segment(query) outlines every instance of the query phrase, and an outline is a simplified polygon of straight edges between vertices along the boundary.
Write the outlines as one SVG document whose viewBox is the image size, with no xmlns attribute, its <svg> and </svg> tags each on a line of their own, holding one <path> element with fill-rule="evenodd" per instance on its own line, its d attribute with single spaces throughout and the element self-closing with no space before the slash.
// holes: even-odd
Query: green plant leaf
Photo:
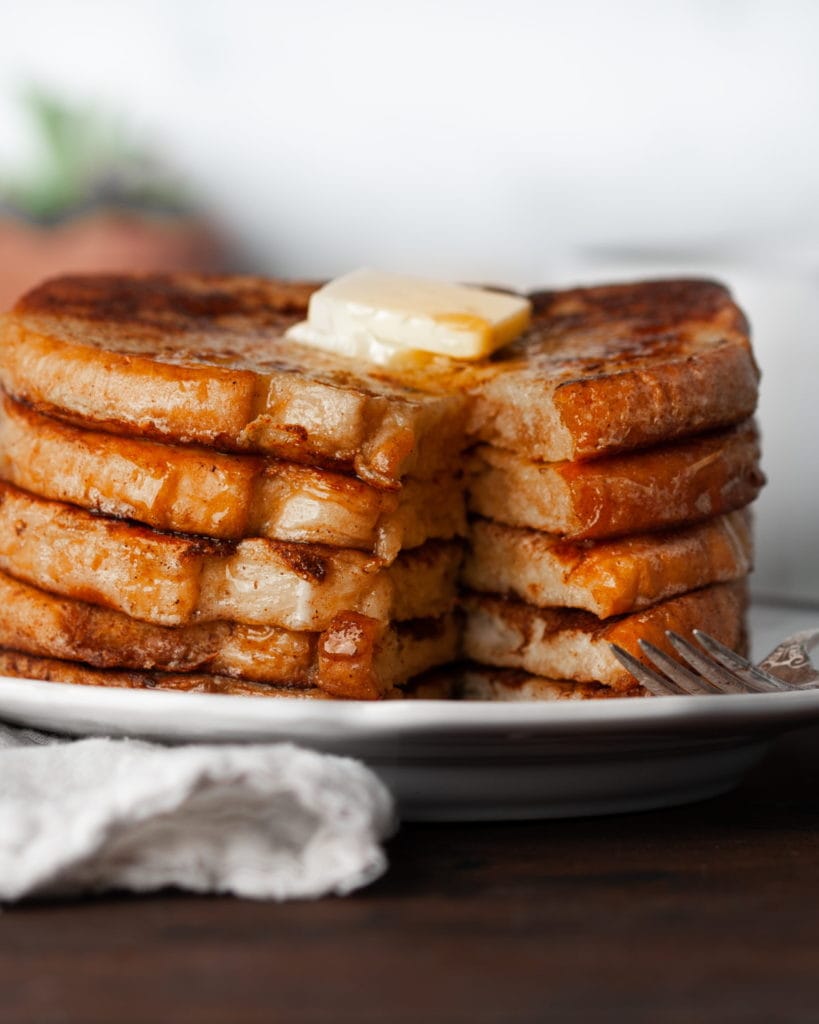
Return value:
<svg viewBox="0 0 819 1024">
<path fill-rule="evenodd" d="M 0 195 L 5 205 L 37 221 L 50 222 L 60 220 L 90 206 L 99 205 L 182 211 L 190 207 L 179 184 L 162 171 L 146 149 L 131 138 L 122 119 L 92 108 L 69 104 L 43 89 L 31 87 L 22 95 L 22 102 L 39 144 L 40 157 L 36 166 L 26 175 L 0 183 Z"/>
</svg>

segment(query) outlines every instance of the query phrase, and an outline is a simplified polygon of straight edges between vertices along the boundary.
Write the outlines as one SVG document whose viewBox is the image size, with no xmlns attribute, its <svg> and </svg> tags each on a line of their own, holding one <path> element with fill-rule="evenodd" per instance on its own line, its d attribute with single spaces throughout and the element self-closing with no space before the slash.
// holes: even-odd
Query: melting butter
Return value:
<svg viewBox="0 0 819 1024">
<path fill-rule="evenodd" d="M 292 340 L 346 356 L 385 365 L 422 365 L 435 355 L 464 360 L 480 360 L 513 340 L 529 326 L 531 315 L 531 303 L 521 296 L 409 276 L 362 269 L 333 280 L 313 294 L 310 300 L 307 320 L 292 327 L 287 334 Z"/>
</svg>

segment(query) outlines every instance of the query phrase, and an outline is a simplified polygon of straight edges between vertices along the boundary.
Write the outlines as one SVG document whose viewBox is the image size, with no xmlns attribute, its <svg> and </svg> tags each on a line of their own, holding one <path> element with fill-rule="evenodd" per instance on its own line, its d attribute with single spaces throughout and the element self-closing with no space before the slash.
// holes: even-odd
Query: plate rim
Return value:
<svg viewBox="0 0 819 1024">
<path fill-rule="evenodd" d="M 554 731 L 593 732 L 615 728 L 641 729 L 654 727 L 690 729 L 699 725 L 781 729 L 819 720 L 819 689 L 760 694 L 607 698 L 603 700 L 480 702 L 429 700 L 367 702 L 311 700 L 297 697 L 273 697 L 111 688 L 0 676 L 0 719 L 43 712 L 74 714 L 105 712 L 135 715 L 133 735 L 139 735 L 141 722 L 155 717 L 158 727 L 166 717 L 174 724 L 170 732 L 184 734 L 184 711 L 196 710 L 197 715 L 245 727 L 249 732 L 289 728 L 318 729 L 327 737 L 329 729 L 342 729 L 340 737 L 354 739 L 354 734 L 432 735 L 443 732 L 494 732 L 510 730 L 547 734 Z"/>
</svg>

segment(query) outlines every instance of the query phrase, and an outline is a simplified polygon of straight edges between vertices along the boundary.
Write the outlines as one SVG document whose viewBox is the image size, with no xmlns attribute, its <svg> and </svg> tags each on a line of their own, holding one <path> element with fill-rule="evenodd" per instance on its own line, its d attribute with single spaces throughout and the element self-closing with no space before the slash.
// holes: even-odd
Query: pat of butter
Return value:
<svg viewBox="0 0 819 1024">
<path fill-rule="evenodd" d="M 422 364 L 434 355 L 464 360 L 477 360 L 485 357 L 517 337 L 530 324 L 531 304 L 523 297 L 471 287 L 369 270 L 358 270 L 332 281 L 313 294 L 309 302 L 308 319 L 290 329 L 287 334 L 292 340 L 328 350 L 337 354 L 387 365 Z"/>
</svg>

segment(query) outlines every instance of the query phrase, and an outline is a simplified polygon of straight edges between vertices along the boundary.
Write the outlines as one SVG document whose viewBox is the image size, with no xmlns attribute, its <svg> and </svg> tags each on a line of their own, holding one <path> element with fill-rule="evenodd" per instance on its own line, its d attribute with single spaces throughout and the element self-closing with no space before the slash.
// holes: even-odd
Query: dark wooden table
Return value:
<svg viewBox="0 0 819 1024">
<path fill-rule="evenodd" d="M 29 904 L 0 913 L 0 1021 L 4 1024 L 157 1022 L 332 1021 L 368 1022 L 501 1021 L 756 1022 L 819 1021 L 819 729 L 785 739 L 739 791 L 729 796 L 686 808 L 611 818 L 490 825 L 406 826 L 390 846 L 391 870 L 382 881 L 352 898 L 277 905 L 171 894 L 140 898 L 118 896 L 80 902 Z"/>
</svg>

